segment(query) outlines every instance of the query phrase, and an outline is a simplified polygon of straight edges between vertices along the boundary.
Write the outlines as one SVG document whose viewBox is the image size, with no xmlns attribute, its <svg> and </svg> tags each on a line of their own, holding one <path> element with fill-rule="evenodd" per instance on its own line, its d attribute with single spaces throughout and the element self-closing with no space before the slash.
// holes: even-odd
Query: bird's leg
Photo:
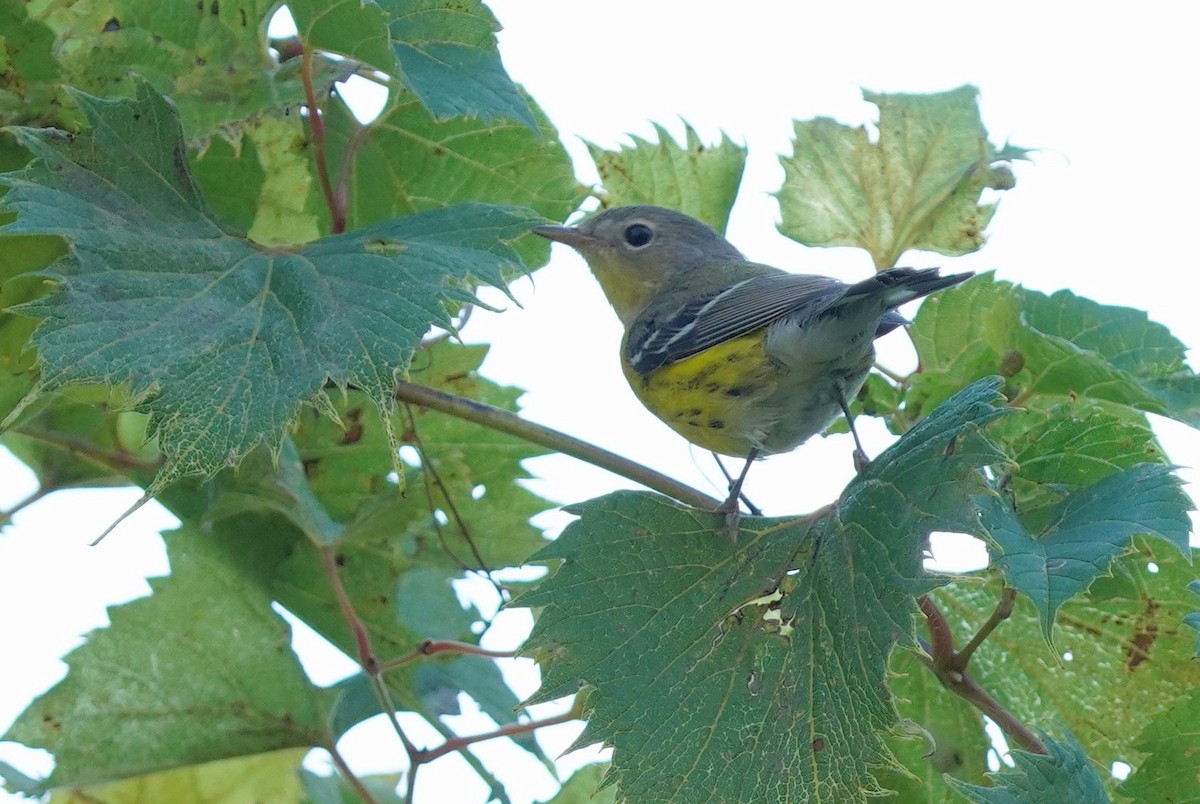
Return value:
<svg viewBox="0 0 1200 804">
<path fill-rule="evenodd" d="M 738 526 L 740 515 L 739 501 L 742 497 L 741 488 L 750 468 L 758 453 L 758 449 L 752 449 L 749 454 L 740 474 L 730 485 L 730 493 L 726 500 L 714 509 L 713 513 L 724 516 L 731 541 L 736 542 L 739 531 Z M 757 515 L 757 509 L 753 509 Z"/>
<path fill-rule="evenodd" d="M 718 453 L 713 452 L 713 456 L 719 468 L 727 483 L 727 487 L 732 489 L 734 484 L 734 479 L 722 462 Z M 762 512 L 744 493 L 740 493 L 739 497 L 742 503 L 746 505 L 751 515 L 760 516 Z M 745 474 L 743 471 L 743 479 Z"/>
<path fill-rule="evenodd" d="M 870 465 L 870 460 L 867 456 L 854 426 L 854 420 L 846 400 L 844 394 L 839 392 L 838 397 L 839 404 L 846 418 L 850 432 L 856 445 L 853 455 L 853 461 L 857 474 L 863 474 Z"/>
</svg>

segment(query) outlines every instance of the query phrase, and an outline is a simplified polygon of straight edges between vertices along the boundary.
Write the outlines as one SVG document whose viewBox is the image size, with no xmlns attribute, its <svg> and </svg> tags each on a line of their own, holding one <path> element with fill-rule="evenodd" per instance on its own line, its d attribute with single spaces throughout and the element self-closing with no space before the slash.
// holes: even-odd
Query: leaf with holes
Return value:
<svg viewBox="0 0 1200 804">
<path fill-rule="evenodd" d="M 601 741 L 614 746 L 613 769 L 621 798 L 629 800 L 860 801 L 879 789 L 873 771 L 896 764 L 881 737 L 897 720 L 885 679 L 892 646 L 913 640 L 913 598 L 941 582 L 922 570 L 921 559 L 931 529 L 978 532 L 978 516 L 970 499 L 984 488 L 978 467 L 1005 463 L 980 429 L 1003 412 L 994 406 L 997 382 L 979 382 L 938 409 L 881 456 L 848 487 L 834 510 L 815 520 L 743 518 L 736 546 L 725 539 L 723 519 L 646 494 L 620 493 L 574 507 L 580 519 L 534 558 L 555 563 L 557 572 L 517 602 L 542 609 L 526 648 L 543 664 L 543 686 L 534 700 L 550 699 L 588 687 L 588 727 L 579 742 Z"/>
</svg>

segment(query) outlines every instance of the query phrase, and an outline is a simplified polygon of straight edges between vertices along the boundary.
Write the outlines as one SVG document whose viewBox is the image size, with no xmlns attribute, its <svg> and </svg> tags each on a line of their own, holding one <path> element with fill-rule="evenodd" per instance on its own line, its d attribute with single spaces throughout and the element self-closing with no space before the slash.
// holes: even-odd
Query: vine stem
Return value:
<svg viewBox="0 0 1200 804">
<path fill-rule="evenodd" d="M 344 779 L 367 804 L 376 804 L 377 800 L 358 777 L 351 769 L 335 746 L 330 746 L 326 748 L 335 766 Z"/>
<path fill-rule="evenodd" d="M 569 722 L 580 718 L 574 707 L 568 712 L 541 720 L 533 720 L 522 723 L 515 723 L 500 727 L 492 731 L 475 735 L 463 736 L 447 740 L 440 746 L 434 749 L 417 751 L 416 764 L 425 764 L 452 752 L 461 750 L 472 744 L 500 737 L 509 737 L 530 732 L 544 727 Z"/>
<path fill-rule="evenodd" d="M 474 644 L 450 640 L 439 640 L 427 639 L 411 651 L 393 659 L 380 663 L 380 672 L 386 672 L 404 665 L 424 656 L 430 656 L 444 652 L 452 652 L 467 655 L 472 655 L 490 658 L 515 658 L 515 651 L 503 651 L 489 650 Z"/>
<path fill-rule="evenodd" d="M 530 422 L 509 411 L 412 383 L 400 381 L 394 392 L 396 399 L 428 409 L 439 411 L 571 456 L 619 475 L 695 508 L 711 510 L 718 505 L 718 501 L 688 486 L 633 461 L 556 430 Z"/>
<path fill-rule="evenodd" d="M 960 651 L 954 649 L 952 630 L 945 616 L 928 595 L 917 597 L 918 606 L 925 617 L 931 641 L 920 640 L 928 655 L 920 657 L 945 687 L 974 706 L 990 718 L 1011 738 L 1027 751 L 1044 755 L 1048 753 L 1044 743 L 1028 728 L 986 691 L 965 669 L 975 651 L 1000 622 L 1008 618 L 1012 611 L 1016 595 L 1016 589 L 1005 588 L 994 612 L 968 643 L 967 647 Z"/>
<path fill-rule="evenodd" d="M 317 102 L 313 79 L 313 59 L 314 51 L 308 44 L 304 44 L 301 56 L 301 73 L 308 113 L 307 118 L 310 129 L 316 170 L 326 204 L 330 212 L 331 220 L 331 234 L 344 233 L 346 225 L 345 202 L 344 194 L 335 192 L 328 169 L 325 151 L 325 132 L 322 114 Z"/>
</svg>

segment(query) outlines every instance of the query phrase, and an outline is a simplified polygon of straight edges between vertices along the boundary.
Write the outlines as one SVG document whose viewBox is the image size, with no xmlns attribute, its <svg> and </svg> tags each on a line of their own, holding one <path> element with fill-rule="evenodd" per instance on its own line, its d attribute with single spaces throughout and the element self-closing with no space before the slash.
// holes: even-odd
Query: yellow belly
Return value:
<svg viewBox="0 0 1200 804">
<path fill-rule="evenodd" d="M 731 456 L 745 457 L 755 446 L 760 448 L 777 414 L 763 406 L 779 387 L 779 369 L 766 355 L 764 334 L 760 332 L 731 340 L 643 376 L 624 366 L 625 374 L 635 394 L 646 407 L 687 440 L 705 449 Z"/>
</svg>

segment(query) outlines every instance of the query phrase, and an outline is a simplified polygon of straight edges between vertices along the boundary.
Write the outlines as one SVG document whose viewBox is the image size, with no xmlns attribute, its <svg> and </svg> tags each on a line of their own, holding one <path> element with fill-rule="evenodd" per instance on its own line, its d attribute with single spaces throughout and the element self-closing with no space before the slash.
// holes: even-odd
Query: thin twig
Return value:
<svg viewBox="0 0 1200 804">
<path fill-rule="evenodd" d="M 1041 754 L 1048 754 L 1045 744 L 1028 728 L 986 691 L 965 669 L 970 656 L 997 624 L 1009 615 L 996 616 L 1006 608 L 1011 612 L 1011 604 L 1006 589 L 995 612 L 980 632 L 985 632 L 982 638 L 977 634 L 968 645 L 971 653 L 956 651 L 953 647 L 953 636 L 948 622 L 940 610 L 928 595 L 919 596 L 917 603 L 926 618 L 932 641 L 919 640 L 927 654 L 920 657 L 945 687 L 974 706 L 994 721 L 1004 733 L 1026 750 Z"/>
<path fill-rule="evenodd" d="M 359 664 L 368 675 L 374 676 L 378 675 L 378 663 L 374 655 L 367 629 L 354 608 L 340 576 L 336 549 L 331 546 L 322 546 L 321 553 L 324 572 L 334 592 L 342 617 L 350 629 L 356 645 Z"/>
<path fill-rule="evenodd" d="M 427 639 L 411 651 L 400 656 L 380 663 L 380 670 L 384 673 L 409 663 L 424 656 L 429 656 L 444 652 L 453 652 L 466 655 L 472 655 L 493 658 L 515 658 L 515 651 L 496 651 L 483 648 L 478 645 L 450 640 L 437 640 Z"/>
<path fill-rule="evenodd" d="M 487 733 L 459 737 L 448 740 L 435 749 L 423 750 L 418 753 L 418 760 L 420 764 L 428 763 L 449 753 L 461 750 L 472 744 L 501 737 L 509 737 L 530 732 L 540 728 L 572 721 L 578 719 L 579 715 L 573 710 L 543 720 L 509 724 Z"/>
<path fill-rule="evenodd" d="M 25 508 L 35 503 L 50 493 L 56 490 L 56 488 L 43 486 L 37 489 L 25 498 L 19 501 L 6 511 L 0 512 L 0 528 L 7 526 L 12 520 L 15 515 Z"/>
<path fill-rule="evenodd" d="M 718 501 L 684 484 L 625 458 L 581 440 L 544 426 L 532 423 L 508 411 L 434 389 L 406 382 L 398 382 L 394 395 L 398 400 L 445 413 L 562 453 L 607 470 L 696 508 L 710 510 L 719 505 Z"/>
<path fill-rule="evenodd" d="M 310 128 L 316 170 L 323 195 L 331 217 L 331 234 L 339 234 L 345 232 L 345 202 L 339 204 L 331 182 L 325 155 L 325 130 L 320 108 L 316 100 L 312 71 L 313 49 L 305 43 L 301 57 L 301 73 L 308 112 L 307 118 Z"/>
<path fill-rule="evenodd" d="M 335 746 L 328 746 L 327 750 L 340 774 L 362 799 L 369 804 L 376 804 L 376 799 L 349 767 L 345 760 Z"/>
<path fill-rule="evenodd" d="M 95 464 L 118 470 L 154 472 L 160 468 L 160 462 L 145 460 L 125 451 L 104 449 L 87 440 L 56 431 L 30 426 L 21 426 L 15 429 L 21 435 L 58 447 L 79 457 L 91 460 Z"/>
<path fill-rule="evenodd" d="M 964 669 L 976 650 L 999 624 L 1010 617 L 1015 605 L 1017 590 L 1013 587 L 1006 587 L 1002 589 L 1000 600 L 989 619 L 982 625 L 964 648 L 957 652 L 957 656 Z"/>
</svg>

